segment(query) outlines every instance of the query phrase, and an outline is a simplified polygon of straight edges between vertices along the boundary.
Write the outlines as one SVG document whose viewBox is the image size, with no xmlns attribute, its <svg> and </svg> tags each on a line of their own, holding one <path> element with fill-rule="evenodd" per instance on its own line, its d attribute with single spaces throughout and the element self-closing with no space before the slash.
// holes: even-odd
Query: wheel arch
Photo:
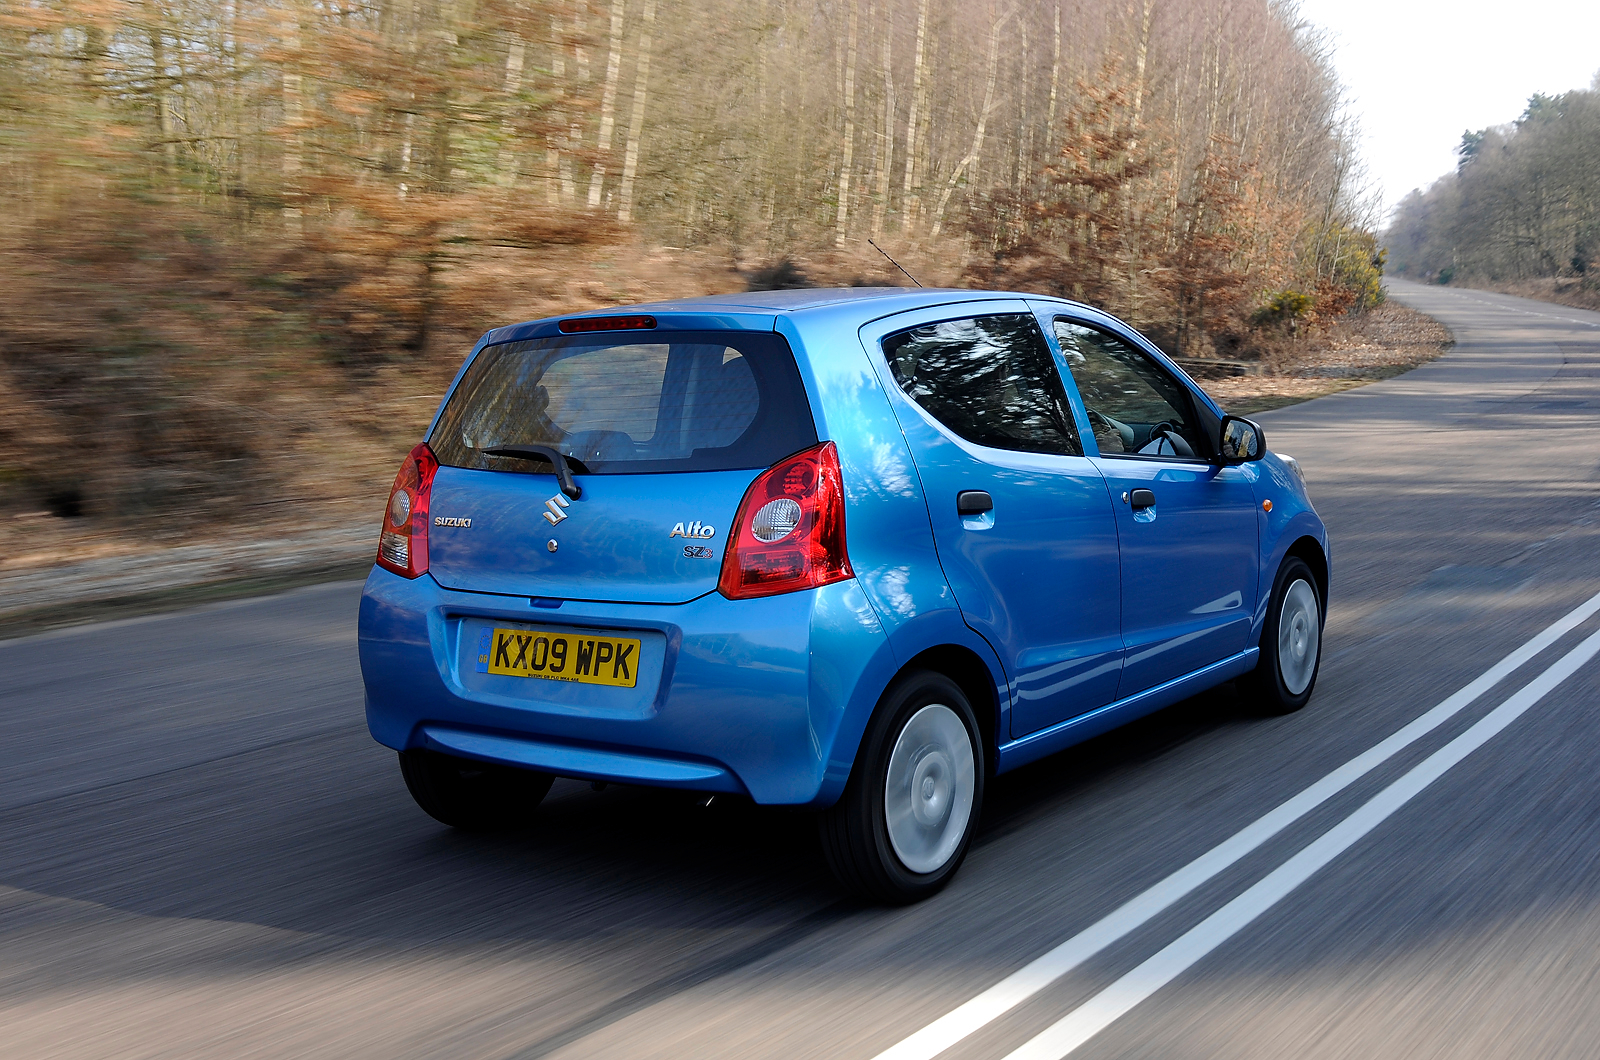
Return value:
<svg viewBox="0 0 1600 1060">
<path fill-rule="evenodd" d="M 1303 560 L 1311 570 L 1315 579 L 1324 623 L 1326 619 L 1328 606 L 1329 574 L 1329 564 L 1320 542 L 1309 534 L 1298 538 L 1286 549 L 1284 558 L 1294 557 Z"/>
<path fill-rule="evenodd" d="M 924 649 L 905 663 L 896 674 L 890 686 L 912 672 L 926 671 L 940 674 L 955 682 L 967 697 L 978 723 L 987 773 L 992 776 L 997 766 L 998 735 L 1002 716 L 1000 690 L 1002 686 L 980 655 L 967 646 L 947 642 Z"/>
</svg>

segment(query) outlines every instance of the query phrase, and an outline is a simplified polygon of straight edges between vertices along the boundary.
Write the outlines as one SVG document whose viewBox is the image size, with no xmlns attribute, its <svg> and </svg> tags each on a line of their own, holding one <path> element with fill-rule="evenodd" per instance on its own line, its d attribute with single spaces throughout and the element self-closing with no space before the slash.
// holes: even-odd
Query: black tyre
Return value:
<svg viewBox="0 0 1600 1060">
<path fill-rule="evenodd" d="M 980 814 L 985 782 L 985 759 L 974 712 L 958 685 L 942 675 L 919 671 L 900 680 L 885 693 L 868 727 L 841 801 L 821 815 L 820 830 L 825 857 L 841 885 L 862 898 L 892 904 L 912 903 L 938 891 L 951 879 L 964 859 Z"/>
<path fill-rule="evenodd" d="M 399 753 L 401 772 L 411 794 L 421 809 L 442 823 L 461 830 L 481 832 L 513 830 L 530 826 L 535 809 L 553 785 L 553 775 L 452 756 L 426 750 L 412 750 Z"/>
<path fill-rule="evenodd" d="M 1300 710 L 1311 698 L 1320 664 L 1324 612 L 1316 580 L 1307 564 L 1296 556 L 1288 558 L 1278 572 L 1260 640 L 1260 654 L 1256 669 L 1237 682 L 1242 696 L 1252 710 L 1263 715 L 1282 715 Z"/>
</svg>

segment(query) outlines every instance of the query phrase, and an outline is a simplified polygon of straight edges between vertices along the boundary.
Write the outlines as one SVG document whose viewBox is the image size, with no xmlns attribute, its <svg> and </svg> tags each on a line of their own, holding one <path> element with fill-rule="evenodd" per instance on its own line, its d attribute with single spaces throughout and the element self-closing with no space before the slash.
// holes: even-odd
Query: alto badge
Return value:
<svg viewBox="0 0 1600 1060">
<path fill-rule="evenodd" d="M 689 523 L 680 522 L 675 525 L 669 534 L 669 538 L 680 537 L 695 539 L 709 539 L 714 537 L 716 533 L 716 528 L 708 524 L 703 524 L 697 520 Z"/>
</svg>

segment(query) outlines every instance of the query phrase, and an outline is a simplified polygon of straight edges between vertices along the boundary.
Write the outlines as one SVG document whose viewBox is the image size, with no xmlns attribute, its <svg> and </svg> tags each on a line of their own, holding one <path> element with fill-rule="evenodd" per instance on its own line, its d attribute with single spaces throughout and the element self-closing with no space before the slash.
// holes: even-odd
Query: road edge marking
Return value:
<svg viewBox="0 0 1600 1060">
<path fill-rule="evenodd" d="M 1456 765 L 1510 725 L 1600 652 L 1600 634 L 1598 630 L 1459 736 L 1429 756 L 1284 863 L 1187 932 L 1007 1056 L 1004 1060 L 1061 1060 L 1243 929 L 1382 823 Z"/>
<path fill-rule="evenodd" d="M 1318 806 L 1476 701 L 1501 681 L 1600 610 L 1600 592 L 1590 598 L 1511 652 L 1473 681 L 1401 729 L 1333 771 L 1069 939 L 1061 943 L 1007 977 L 874 1057 L 878 1060 L 930 1060 L 1041 991 L 1084 961 L 1138 928 L 1254 850 Z"/>
</svg>

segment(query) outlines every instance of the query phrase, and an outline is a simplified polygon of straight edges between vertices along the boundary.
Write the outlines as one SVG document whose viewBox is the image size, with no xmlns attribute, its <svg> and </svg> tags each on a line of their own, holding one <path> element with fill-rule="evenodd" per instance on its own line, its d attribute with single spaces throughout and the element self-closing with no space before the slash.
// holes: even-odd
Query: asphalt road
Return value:
<svg viewBox="0 0 1600 1060">
<path fill-rule="evenodd" d="M 1600 315 L 1494 295 L 1393 283 L 1392 295 L 1447 322 L 1460 343 L 1446 358 L 1398 379 L 1262 416 L 1272 447 L 1299 457 L 1335 541 L 1335 582 L 1319 691 L 1304 713 L 1271 721 L 1245 717 L 1226 687 L 994 782 L 969 862 L 945 894 L 906 910 L 854 907 L 832 889 L 805 816 L 634 789 L 559 782 L 535 832 L 505 839 L 455 836 L 414 809 L 390 754 L 365 735 L 354 640 L 355 584 L 0 642 L 0 1057 L 875 1057 L 1067 941 L 1084 951 L 957 1037 L 945 1057 L 1063 1056 L 1103 1058 L 1592 1057 L 1600 1054 L 1600 662 L 1567 655 L 1600 626 L 1591 616 L 1438 725 L 1375 765 L 1162 907 L 1113 912 L 1429 711 L 1600 590 Z M 1111 913 L 1125 928 L 1090 947 L 1080 933 Z M 1565 656 L 1571 676 L 1534 681 Z"/>
</svg>

